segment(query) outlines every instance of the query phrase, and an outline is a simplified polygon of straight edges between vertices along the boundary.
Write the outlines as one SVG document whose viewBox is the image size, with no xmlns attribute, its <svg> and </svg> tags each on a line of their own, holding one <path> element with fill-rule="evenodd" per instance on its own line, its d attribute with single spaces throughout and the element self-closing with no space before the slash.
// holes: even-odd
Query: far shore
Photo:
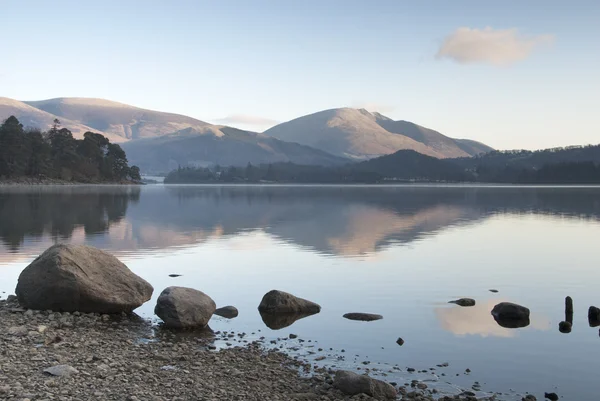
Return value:
<svg viewBox="0 0 600 401">
<path fill-rule="evenodd" d="M 144 183 L 125 180 L 123 181 L 92 181 L 88 182 L 72 181 L 49 178 L 41 178 L 22 177 L 18 178 L 12 178 L 6 179 L 0 178 L 0 186 L 25 186 L 48 185 L 145 185 Z"/>
</svg>

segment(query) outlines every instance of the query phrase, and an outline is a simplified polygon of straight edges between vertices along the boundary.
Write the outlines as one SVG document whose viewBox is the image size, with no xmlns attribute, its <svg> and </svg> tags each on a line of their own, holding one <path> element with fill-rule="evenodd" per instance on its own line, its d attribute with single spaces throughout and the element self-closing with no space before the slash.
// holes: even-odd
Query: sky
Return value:
<svg viewBox="0 0 600 401">
<path fill-rule="evenodd" d="M 261 131 L 275 124 L 321 110 L 340 107 L 362 108 L 432 128 L 452 137 L 474 139 L 500 149 L 532 149 L 600 142 L 600 0 L 465 1 L 335 0 L 324 1 L 235 0 L 213 1 L 132 1 L 0 0 L 2 15 L 0 26 L 0 96 L 23 100 L 38 100 L 59 97 L 98 97 L 151 109 L 184 114 L 205 121 Z"/>
</svg>

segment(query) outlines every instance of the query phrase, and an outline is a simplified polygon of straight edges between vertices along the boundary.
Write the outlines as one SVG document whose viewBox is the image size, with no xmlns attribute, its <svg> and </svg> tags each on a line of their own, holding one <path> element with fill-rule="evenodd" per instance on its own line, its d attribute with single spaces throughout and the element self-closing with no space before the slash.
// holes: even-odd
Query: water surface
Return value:
<svg viewBox="0 0 600 401">
<path fill-rule="evenodd" d="M 387 380 L 408 381 L 413 377 L 435 379 L 433 374 L 413 376 L 405 368 L 427 369 L 448 361 L 448 368 L 436 368 L 438 386 L 445 381 L 468 388 L 478 380 L 486 391 L 512 392 L 506 399 L 519 399 L 518 393 L 555 391 L 566 399 L 592 400 L 600 351 L 599 329 L 588 327 L 587 306 L 600 304 L 596 286 L 600 278 L 597 245 L 600 238 L 600 187 L 548 187 L 332 186 L 174 186 L 150 185 L 143 187 L 0 187 L 0 292 L 13 293 L 19 272 L 37 255 L 55 242 L 86 243 L 112 252 L 155 287 L 155 297 L 138 312 L 150 318 L 155 300 L 162 289 L 170 285 L 190 286 L 206 292 L 221 306 L 232 304 L 240 309 L 240 317 L 230 321 L 216 317 L 211 323 L 212 329 L 243 331 L 268 338 L 285 337 L 292 333 L 307 341 L 301 353 L 311 351 L 315 342 L 333 355 L 323 363 L 388 370 L 396 364 L 403 370 L 391 373 Z M 279 330 L 267 329 L 256 309 L 263 294 L 272 289 L 284 290 L 320 303 L 323 311 Z M 532 311 L 530 326 L 519 329 L 501 328 L 489 314 L 493 306 L 504 300 L 527 305 Z M 573 296 L 575 306 L 574 327 L 570 335 L 558 332 L 558 323 L 564 319 L 564 296 Z M 341 317 L 346 312 L 382 313 L 384 320 L 369 323 L 349 321 Z M 461 296 L 477 299 L 476 307 L 464 308 L 446 303 Z M 402 347 L 395 344 L 397 337 L 405 339 Z M 183 275 L 169 279 L 171 273 Z M 335 355 L 346 357 L 338 362 Z"/>
</svg>

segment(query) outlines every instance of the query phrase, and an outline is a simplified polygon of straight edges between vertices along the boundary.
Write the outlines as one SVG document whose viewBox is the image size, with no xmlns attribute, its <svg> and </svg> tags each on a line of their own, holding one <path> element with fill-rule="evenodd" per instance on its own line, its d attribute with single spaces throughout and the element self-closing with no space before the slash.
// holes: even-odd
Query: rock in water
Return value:
<svg viewBox="0 0 600 401">
<path fill-rule="evenodd" d="M 534 396 L 530 394 L 522 398 L 522 401 L 537 401 L 537 398 Z"/>
<path fill-rule="evenodd" d="M 70 376 L 74 374 L 79 374 L 78 370 L 68 365 L 58 365 L 45 369 L 44 368 L 44 373 L 46 373 L 50 375 L 55 376 L 61 377 Z"/>
<path fill-rule="evenodd" d="M 404 344 L 404 340 L 403 339 L 399 337 L 396 342 L 399 346 L 402 346 Z"/>
<path fill-rule="evenodd" d="M 374 398 L 379 400 L 396 399 L 397 393 L 396 389 L 391 385 L 383 381 L 371 378 L 365 375 L 359 375 L 353 372 L 340 370 L 336 372 L 333 385 L 345 394 L 349 395 L 366 394 Z"/>
<path fill-rule="evenodd" d="M 58 311 L 62 312 L 111 313 L 130 312 L 152 298 L 153 286 L 132 272 L 114 256 L 96 248 L 82 245 L 73 245 L 57 244 L 48 249 L 23 270 L 19 277 L 16 292 L 20 305 L 29 309 Z"/>
<path fill-rule="evenodd" d="M 463 307 L 468 307 L 475 306 L 476 302 L 474 299 L 468 298 L 462 298 L 457 300 L 451 301 L 449 301 L 449 303 L 453 303 Z"/>
<path fill-rule="evenodd" d="M 230 319 L 238 316 L 238 309 L 233 306 L 224 306 L 226 307 L 222 307 L 215 310 L 214 314 L 223 317 Z"/>
<path fill-rule="evenodd" d="M 318 304 L 295 296 L 286 292 L 275 290 L 273 290 L 264 295 L 258 308 L 260 312 L 271 313 L 303 313 L 312 314 L 320 312 L 321 308 Z"/>
<path fill-rule="evenodd" d="M 588 320 L 590 327 L 595 327 L 600 326 L 600 309 L 594 306 L 590 306 L 588 312 Z"/>
<path fill-rule="evenodd" d="M 567 321 L 561 321 L 559 324 L 559 331 L 562 333 L 570 333 L 572 329 L 572 323 Z"/>
<path fill-rule="evenodd" d="M 492 311 L 492 315 L 502 320 L 516 320 L 529 319 L 530 311 L 529 309 L 520 305 L 508 302 L 503 302 L 498 304 L 494 307 Z"/>
<path fill-rule="evenodd" d="M 552 401 L 558 401 L 559 399 L 558 395 L 555 393 L 545 393 L 545 398 L 546 398 Z"/>
<path fill-rule="evenodd" d="M 343 317 L 350 320 L 365 321 L 372 321 L 379 320 L 383 319 L 383 316 L 378 314 L 364 313 L 358 313 L 354 312 L 356 313 L 348 313 L 343 315 Z"/>
<path fill-rule="evenodd" d="M 202 292 L 191 288 L 171 286 L 167 288 L 160 294 L 154 311 L 164 322 L 167 327 L 181 329 L 206 327 L 209 321 L 216 309 L 216 304 L 209 296 Z"/>
</svg>

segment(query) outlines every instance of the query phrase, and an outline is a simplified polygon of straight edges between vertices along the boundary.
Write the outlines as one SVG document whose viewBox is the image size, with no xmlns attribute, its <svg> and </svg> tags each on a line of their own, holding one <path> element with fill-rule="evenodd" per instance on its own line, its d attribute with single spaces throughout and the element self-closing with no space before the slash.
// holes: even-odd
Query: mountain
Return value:
<svg viewBox="0 0 600 401">
<path fill-rule="evenodd" d="M 130 161 L 140 167 L 143 172 L 166 173 L 180 166 L 206 166 L 217 164 L 224 166 L 244 166 L 248 163 L 257 164 L 263 164 L 281 162 L 290 162 L 299 164 L 327 166 L 345 164 L 347 160 L 310 147 L 294 143 L 286 142 L 257 133 L 221 126 L 211 126 L 202 130 L 189 128 L 164 136 L 131 141 L 121 145 L 127 154 Z"/>
<path fill-rule="evenodd" d="M 175 132 L 187 128 L 204 129 L 212 124 L 189 117 L 177 114 L 149 110 L 103 99 L 85 98 L 57 98 L 40 101 L 28 101 L 24 103 L 43 111 L 58 116 L 60 120 L 66 119 L 90 127 L 95 131 L 120 137 L 124 140 L 131 140 L 156 137 Z"/>
<path fill-rule="evenodd" d="M 451 158 L 472 156 L 490 148 L 485 145 L 474 142 L 449 138 L 436 131 L 405 121 L 395 121 L 378 113 L 371 113 L 364 109 L 341 108 L 327 110 L 301 117 L 285 123 L 280 124 L 264 132 L 267 135 L 286 141 L 296 142 L 323 150 L 334 155 L 362 160 L 393 153 L 399 150 L 413 150 L 422 154 L 438 158 Z"/>
<path fill-rule="evenodd" d="M 52 126 L 54 119 L 59 118 L 63 127 L 67 127 L 73 134 L 75 138 L 82 139 L 85 132 L 90 131 L 98 132 L 98 130 L 84 124 L 59 116 L 47 112 L 20 101 L 3 97 L 0 97 L 0 122 L 12 115 L 14 115 L 25 127 L 36 128 L 43 130 L 47 130 Z M 102 132 L 110 141 L 116 143 L 126 140 L 119 136 L 104 132 Z"/>
</svg>

